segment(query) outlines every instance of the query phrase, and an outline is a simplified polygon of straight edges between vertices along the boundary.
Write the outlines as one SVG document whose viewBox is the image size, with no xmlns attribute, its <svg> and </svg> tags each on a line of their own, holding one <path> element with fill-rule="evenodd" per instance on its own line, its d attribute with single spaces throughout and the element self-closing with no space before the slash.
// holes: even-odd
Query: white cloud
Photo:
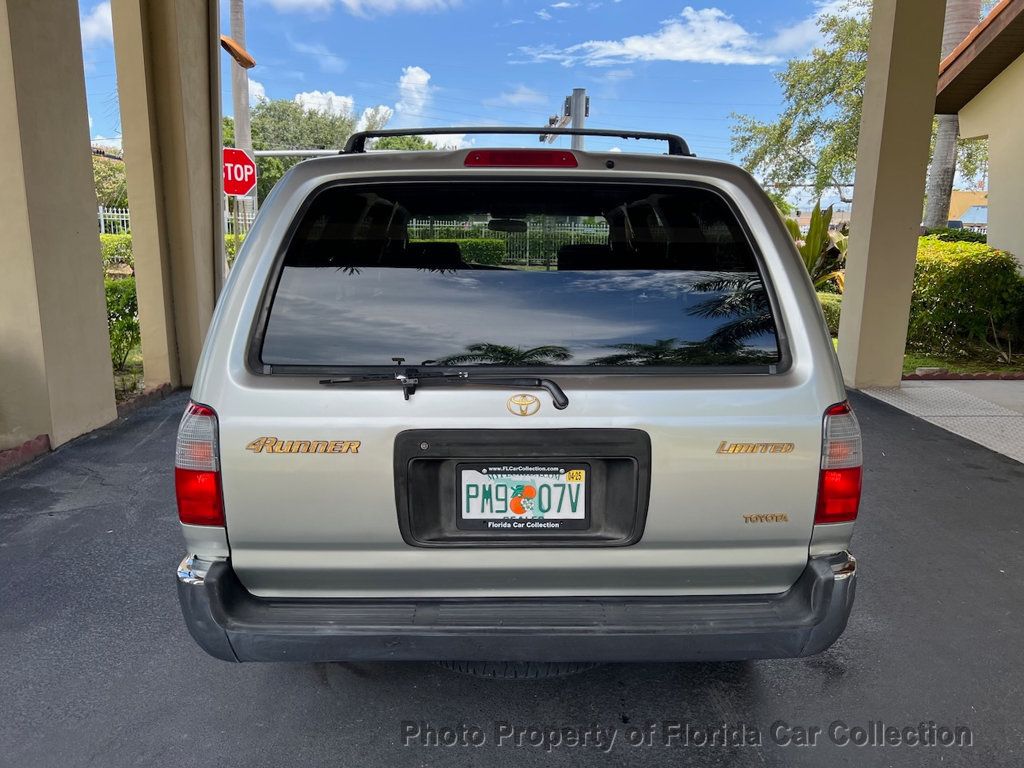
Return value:
<svg viewBox="0 0 1024 768">
<path fill-rule="evenodd" d="M 502 93 L 497 96 L 486 99 L 483 103 L 488 106 L 525 106 L 545 104 L 548 100 L 546 96 L 538 91 L 521 84 L 512 90 Z"/>
<path fill-rule="evenodd" d="M 340 5 L 354 15 L 367 16 L 378 14 L 387 14 L 403 11 L 423 12 L 448 10 L 459 5 L 462 0 L 269 0 L 270 4 L 279 11 L 286 12 L 296 11 L 313 13 L 328 11 L 335 5 Z"/>
<path fill-rule="evenodd" d="M 105 137 L 101 135 L 96 135 L 91 138 L 91 145 L 106 148 L 112 148 L 118 150 L 122 150 L 122 141 L 121 137 L 111 138 Z"/>
<path fill-rule="evenodd" d="M 296 94 L 293 100 L 308 111 L 318 111 L 337 116 L 352 115 L 355 102 L 351 96 L 338 95 L 332 91 L 324 91 L 315 90 Z"/>
<path fill-rule="evenodd" d="M 545 9 L 542 9 L 535 12 L 535 13 L 541 20 L 547 21 L 553 19 L 552 14 Z"/>
<path fill-rule="evenodd" d="M 88 47 L 97 43 L 113 43 L 111 9 L 110 2 L 101 2 L 93 7 L 89 13 L 81 17 L 80 22 L 83 46 Z"/>
<path fill-rule="evenodd" d="M 567 2 L 563 0 L 552 4 L 549 6 L 554 9 L 567 9 L 577 7 L 580 3 L 571 2 Z"/>
<path fill-rule="evenodd" d="M 403 68 L 398 84 L 399 92 L 399 99 L 395 106 L 395 110 L 400 119 L 404 117 L 413 117 L 413 122 L 422 121 L 423 113 L 431 98 L 430 73 L 418 66 L 408 66 Z"/>
<path fill-rule="evenodd" d="M 822 14 L 838 12 L 844 4 L 844 0 L 818 0 L 814 14 L 768 36 L 758 35 L 749 31 L 723 10 L 713 7 L 697 9 L 687 5 L 678 16 L 663 21 L 657 31 L 646 34 L 628 36 L 618 40 L 590 40 L 564 48 L 549 46 L 520 47 L 529 62 L 554 62 L 566 65 L 606 66 L 637 61 L 666 61 L 720 64 L 740 64 L 753 65 L 778 63 L 784 56 L 805 53 L 821 38 L 816 24 Z"/>
<path fill-rule="evenodd" d="M 254 105 L 268 100 L 265 88 L 263 84 L 251 78 L 248 81 L 248 89 L 250 105 Z"/>
<path fill-rule="evenodd" d="M 441 149 L 464 149 L 473 146 L 473 140 L 466 140 L 466 134 L 440 134 L 436 135 L 427 135 L 422 137 L 428 142 Z"/>
<path fill-rule="evenodd" d="M 607 151 L 614 153 L 621 153 L 622 149 L 621 148 L 617 146 L 613 146 Z"/>
</svg>

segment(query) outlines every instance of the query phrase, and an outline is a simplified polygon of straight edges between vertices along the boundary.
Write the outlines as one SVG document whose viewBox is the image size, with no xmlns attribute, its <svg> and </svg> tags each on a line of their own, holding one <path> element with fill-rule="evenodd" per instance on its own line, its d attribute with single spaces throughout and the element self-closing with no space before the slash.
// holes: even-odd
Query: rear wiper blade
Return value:
<svg viewBox="0 0 1024 768">
<path fill-rule="evenodd" d="M 468 378 L 468 374 L 464 372 L 433 372 L 419 373 L 410 369 L 405 372 L 356 374 L 349 376 L 319 380 L 321 385 L 329 386 L 364 383 L 372 383 L 392 381 L 402 385 L 405 399 L 409 400 L 411 395 L 415 393 L 417 386 L 428 380 L 437 379 L 444 379 L 455 380 Z"/>
<path fill-rule="evenodd" d="M 404 372 L 354 374 L 350 376 L 319 380 L 320 385 L 333 386 L 367 383 L 395 382 L 402 386 L 405 399 L 409 400 L 419 386 L 451 384 L 474 384 L 499 387 L 544 389 L 551 395 L 554 407 L 559 410 L 563 410 L 569 406 L 569 399 L 558 383 L 549 378 L 529 377 L 514 375 L 489 374 L 477 376 L 465 371 L 447 372 L 435 371 L 421 372 L 409 368 Z"/>
</svg>

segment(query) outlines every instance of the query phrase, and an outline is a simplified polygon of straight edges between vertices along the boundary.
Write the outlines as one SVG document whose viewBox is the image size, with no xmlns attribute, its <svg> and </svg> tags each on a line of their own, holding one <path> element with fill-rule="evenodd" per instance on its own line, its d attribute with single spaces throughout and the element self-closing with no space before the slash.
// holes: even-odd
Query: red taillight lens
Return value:
<svg viewBox="0 0 1024 768">
<path fill-rule="evenodd" d="M 180 522 L 193 525 L 221 526 L 225 524 L 221 489 L 216 412 L 207 406 L 190 402 L 180 422 L 177 439 L 175 462 L 175 486 Z"/>
<path fill-rule="evenodd" d="M 844 402 L 832 406 L 826 410 L 824 418 L 821 466 L 815 520 L 815 524 L 827 524 L 853 521 L 857 517 L 861 492 L 862 476 L 862 448 L 859 424 L 848 403 Z"/>
<path fill-rule="evenodd" d="M 467 167 L 578 167 L 576 156 L 570 152 L 551 150 L 536 150 L 520 149 L 504 150 L 483 149 L 469 151 L 463 164 Z"/>
<path fill-rule="evenodd" d="M 225 524 L 220 488 L 220 473 L 185 469 L 175 467 L 175 487 L 180 522 L 193 525 L 221 526 Z"/>
<path fill-rule="evenodd" d="M 817 504 L 815 516 L 815 524 L 824 524 L 854 521 L 857 517 L 861 492 L 862 467 L 844 469 L 822 470 L 820 474 Z"/>
</svg>

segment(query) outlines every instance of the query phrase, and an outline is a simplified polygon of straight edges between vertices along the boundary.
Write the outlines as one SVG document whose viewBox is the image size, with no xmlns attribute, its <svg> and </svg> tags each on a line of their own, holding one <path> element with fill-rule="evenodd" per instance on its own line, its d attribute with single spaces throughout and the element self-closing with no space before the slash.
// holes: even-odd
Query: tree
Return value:
<svg viewBox="0 0 1024 768">
<path fill-rule="evenodd" d="M 733 114 L 732 147 L 744 166 L 761 177 L 766 186 L 779 188 L 783 193 L 794 187 L 805 187 L 818 198 L 826 191 L 834 192 L 843 202 L 852 202 L 852 186 L 862 109 L 869 37 L 871 0 L 846 0 L 845 4 L 832 12 L 822 14 L 817 22 L 824 41 L 805 58 L 790 60 L 783 71 L 775 75 L 783 90 L 784 109 L 774 121 L 761 121 L 749 116 Z M 985 151 L 979 146 L 962 144 L 957 148 L 960 170 L 965 179 L 977 178 Z"/>
<path fill-rule="evenodd" d="M 128 208 L 127 188 L 124 161 L 93 155 L 92 159 L 93 165 L 94 183 L 98 205 L 106 207 L 121 208 Z"/>
<path fill-rule="evenodd" d="M 945 227 L 947 223 L 951 196 L 957 164 L 957 142 L 959 135 L 959 125 L 958 114 L 936 116 L 936 128 L 932 155 L 927 181 L 924 226 L 930 228 Z M 980 16 L 981 0 L 947 0 L 941 56 L 945 58 L 970 32 L 978 22 Z"/>
<path fill-rule="evenodd" d="M 432 144 L 421 136 L 417 135 L 401 136 L 383 137 L 376 140 L 373 145 L 373 150 L 389 150 L 418 151 L 435 150 L 439 148 L 436 145 Z"/>
<path fill-rule="evenodd" d="M 504 345 L 488 343 L 475 343 L 467 346 L 464 354 L 447 357 L 438 362 L 444 365 L 458 365 L 475 363 L 511 366 L 540 366 L 570 359 L 573 355 L 563 346 L 549 345 L 526 349 Z"/>
<path fill-rule="evenodd" d="M 372 130 L 383 127 L 392 114 L 386 106 L 364 110 L 361 119 L 350 113 L 339 114 L 306 108 L 295 101 L 280 99 L 259 102 L 250 110 L 253 150 L 322 149 L 341 149 L 359 122 L 361 128 Z M 258 196 L 261 201 L 287 170 L 301 161 L 302 157 L 258 157 L 256 161 L 258 169 Z M 225 117 L 221 123 L 224 146 L 234 146 L 234 125 L 230 118 Z"/>
</svg>

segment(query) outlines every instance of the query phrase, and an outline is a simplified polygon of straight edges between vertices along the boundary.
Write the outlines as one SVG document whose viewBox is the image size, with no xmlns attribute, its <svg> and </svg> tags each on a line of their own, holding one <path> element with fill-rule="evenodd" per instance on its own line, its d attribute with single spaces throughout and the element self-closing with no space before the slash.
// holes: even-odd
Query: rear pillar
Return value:
<svg viewBox="0 0 1024 768">
<path fill-rule="evenodd" d="M 220 158 L 219 41 L 217 0 L 112 0 L 112 11 L 116 64 L 132 228 L 146 386 L 191 385 L 223 276 L 223 235 Z"/>
<path fill-rule="evenodd" d="M 0 450 L 21 449 L 30 441 L 41 449 L 57 446 L 116 418 L 91 161 L 78 4 L 75 0 L 49 0 L 44 4 L 15 0 L 0 0 L 0 230 L 4 238 L 0 251 Z"/>
<path fill-rule="evenodd" d="M 924 186 L 934 108 L 946 0 L 874 0 L 863 112 L 859 141 L 846 278 L 839 333 L 838 354 L 845 381 L 851 387 L 898 386 L 901 379 L 918 238 L 923 209 Z"/>
</svg>

